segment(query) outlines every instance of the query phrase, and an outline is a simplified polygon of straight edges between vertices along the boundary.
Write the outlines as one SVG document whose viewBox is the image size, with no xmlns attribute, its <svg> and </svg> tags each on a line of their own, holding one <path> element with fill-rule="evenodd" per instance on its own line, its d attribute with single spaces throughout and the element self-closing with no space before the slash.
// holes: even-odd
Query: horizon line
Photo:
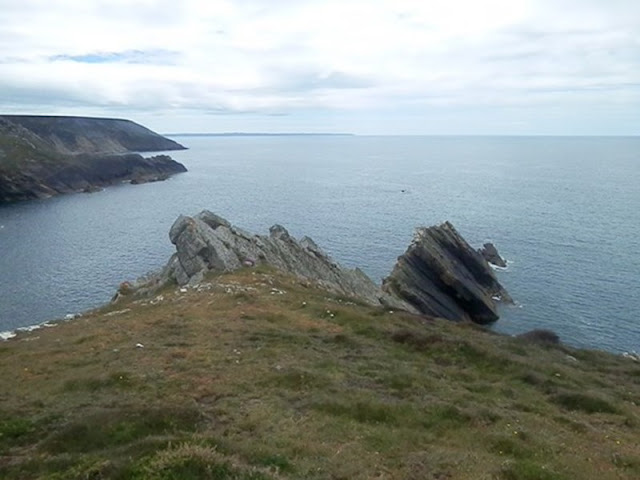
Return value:
<svg viewBox="0 0 640 480">
<path fill-rule="evenodd" d="M 160 134 L 165 136 L 218 137 L 249 136 L 342 136 L 353 137 L 357 136 L 362 137 L 588 137 L 635 138 L 640 137 L 640 134 L 561 134 L 539 133 L 508 133 L 504 134 L 488 133 L 484 134 L 470 133 L 422 133 L 418 134 L 414 133 L 397 134 L 358 134 L 354 133 L 332 132 L 178 132 Z"/>
</svg>

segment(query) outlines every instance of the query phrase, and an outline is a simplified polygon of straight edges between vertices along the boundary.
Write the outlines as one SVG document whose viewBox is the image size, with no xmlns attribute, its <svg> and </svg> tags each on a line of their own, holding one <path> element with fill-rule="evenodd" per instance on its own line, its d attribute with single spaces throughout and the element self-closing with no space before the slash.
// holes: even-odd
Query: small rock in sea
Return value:
<svg viewBox="0 0 640 480">
<path fill-rule="evenodd" d="M 136 346 L 136 348 L 144 348 L 144 345 L 140 343 L 137 343 Z"/>
<path fill-rule="evenodd" d="M 479 252 L 487 262 L 495 266 L 502 268 L 506 268 L 507 264 L 503 257 L 499 254 L 496 248 L 492 243 L 488 242 L 483 245 L 483 248 L 479 249 Z"/>
<path fill-rule="evenodd" d="M 66 314 L 64 318 L 67 320 L 72 320 L 72 319 L 76 318 L 77 315 L 75 314 Z"/>
</svg>

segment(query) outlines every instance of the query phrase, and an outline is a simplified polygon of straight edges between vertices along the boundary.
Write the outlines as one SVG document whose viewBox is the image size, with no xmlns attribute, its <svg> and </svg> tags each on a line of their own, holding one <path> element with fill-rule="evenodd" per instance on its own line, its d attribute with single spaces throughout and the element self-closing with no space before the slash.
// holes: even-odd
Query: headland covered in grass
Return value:
<svg viewBox="0 0 640 480">
<path fill-rule="evenodd" d="M 314 283 L 260 265 L 221 275 L 209 274 L 195 287 L 166 286 L 151 297 L 123 296 L 119 301 L 53 327 L 25 333 L 0 344 L 0 477 L 8 479 L 83 478 L 138 479 L 436 479 L 636 479 L 640 474 L 640 406 L 640 364 L 625 357 L 496 335 L 468 322 L 458 323 L 371 306 L 345 296 L 331 294 Z"/>
</svg>

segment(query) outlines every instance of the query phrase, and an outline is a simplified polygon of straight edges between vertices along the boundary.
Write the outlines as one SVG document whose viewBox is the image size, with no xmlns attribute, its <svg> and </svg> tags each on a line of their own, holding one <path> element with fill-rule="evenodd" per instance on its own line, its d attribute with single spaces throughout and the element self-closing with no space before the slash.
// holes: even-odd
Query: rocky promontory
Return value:
<svg viewBox="0 0 640 480">
<path fill-rule="evenodd" d="M 0 122 L 7 122 L 20 127 L 31 134 L 37 136 L 40 141 L 50 149 L 62 154 L 108 154 L 134 152 L 154 152 L 186 149 L 182 145 L 130 120 L 122 119 L 63 116 L 9 115 L 1 115 Z"/>
<path fill-rule="evenodd" d="M 135 151 L 159 151 L 185 149 L 181 145 L 128 120 L 72 117 L 0 116 L 0 204 L 30 199 L 41 198 L 74 191 L 94 191 L 111 184 L 128 181 L 141 183 L 186 171 L 185 166 L 164 155 L 145 158 Z"/>
<path fill-rule="evenodd" d="M 468 244 L 448 222 L 436 227 L 418 229 L 415 239 L 405 254 L 400 257 L 392 273 L 380 287 L 359 269 L 346 269 L 337 264 L 308 236 L 296 241 L 280 224 L 272 226 L 268 235 L 254 235 L 233 225 L 225 219 L 209 211 L 205 210 L 192 217 L 180 215 L 171 228 L 168 236 L 177 249 L 163 270 L 124 290 L 154 291 L 170 283 L 198 285 L 208 272 L 224 273 L 259 265 L 268 265 L 286 273 L 313 281 L 321 288 L 355 298 L 370 305 L 379 306 L 458 321 L 467 320 L 482 324 L 490 323 L 498 319 L 496 301 L 510 301 L 509 295 L 498 281 L 491 268 L 481 255 Z"/>
</svg>

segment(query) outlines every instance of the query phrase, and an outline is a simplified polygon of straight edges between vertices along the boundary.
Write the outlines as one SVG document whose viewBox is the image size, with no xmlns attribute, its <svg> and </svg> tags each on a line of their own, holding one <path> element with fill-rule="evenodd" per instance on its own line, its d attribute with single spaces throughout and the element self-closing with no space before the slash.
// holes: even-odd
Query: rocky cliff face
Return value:
<svg viewBox="0 0 640 480">
<path fill-rule="evenodd" d="M 126 291 L 136 290 L 140 293 L 152 291 L 171 282 L 181 285 L 198 285 L 207 272 L 227 272 L 262 264 L 266 264 L 288 273 L 314 281 L 327 290 L 357 298 L 371 305 L 377 305 L 454 320 L 469 320 L 484 324 L 497 320 L 496 298 L 510 302 L 510 297 L 497 280 L 492 270 L 482 256 L 467 243 L 449 222 L 437 227 L 419 229 L 413 242 L 405 254 L 400 257 L 393 271 L 380 289 L 360 269 L 350 270 L 339 266 L 308 237 L 296 240 L 281 225 L 273 225 L 268 236 L 254 235 L 232 225 L 225 219 L 205 210 L 193 217 L 181 216 L 173 223 L 169 236 L 177 250 L 163 271 L 141 281 L 136 285 L 126 284 Z"/>
<path fill-rule="evenodd" d="M 496 301 L 511 302 L 510 296 L 498 281 L 494 273 L 482 256 L 465 241 L 450 223 L 447 222 L 439 226 L 418 229 L 412 243 L 407 250 L 398 260 L 391 274 L 383 283 L 383 290 L 409 303 L 424 314 L 458 321 L 469 320 L 482 324 L 490 323 L 498 319 Z"/>
<path fill-rule="evenodd" d="M 49 149 L 62 154 L 107 154 L 131 152 L 144 152 L 178 150 L 183 150 L 183 146 L 148 129 L 129 120 L 79 117 L 45 116 L 3 115 L 0 119 L 19 126 L 37 136 Z"/>
<path fill-rule="evenodd" d="M 186 171 L 184 166 L 165 155 L 148 158 L 133 153 L 118 154 L 130 148 L 136 150 L 159 150 L 184 148 L 174 142 L 133 123 L 119 120 L 107 120 L 58 117 L 0 117 L 0 203 L 47 197 L 61 193 L 83 190 L 90 191 L 122 181 L 140 182 L 155 179 L 165 178 L 170 175 Z"/>
<path fill-rule="evenodd" d="M 32 199 L 45 198 L 63 193 L 82 191 L 91 192 L 106 186 L 127 181 L 134 183 L 165 178 L 176 173 L 185 172 L 186 168 L 166 155 L 162 155 L 146 158 L 138 154 L 126 154 L 122 155 L 96 155 L 75 157 L 73 162 L 63 162 L 54 166 L 30 166 L 12 174 L 0 172 L 0 204 Z"/>
</svg>

